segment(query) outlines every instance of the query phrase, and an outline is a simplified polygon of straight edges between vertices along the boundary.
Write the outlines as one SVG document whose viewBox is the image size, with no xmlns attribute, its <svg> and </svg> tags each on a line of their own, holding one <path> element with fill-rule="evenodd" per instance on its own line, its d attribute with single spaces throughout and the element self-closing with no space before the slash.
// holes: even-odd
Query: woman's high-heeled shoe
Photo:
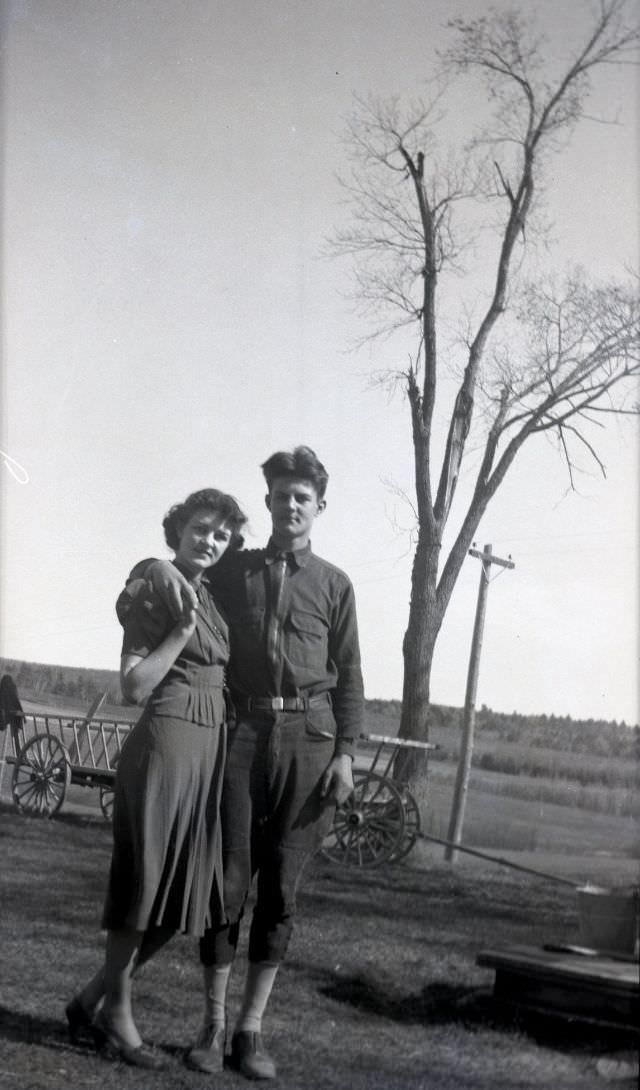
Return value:
<svg viewBox="0 0 640 1090">
<path fill-rule="evenodd" d="M 78 1044 L 82 1038 L 89 1039 L 93 1036 L 92 1031 L 93 1021 L 91 1015 L 82 1004 L 78 996 L 74 996 L 64 1009 L 68 1024 L 68 1032 L 71 1043 L 74 1045 Z"/>
<path fill-rule="evenodd" d="M 161 1070 L 167 1066 L 165 1059 L 152 1048 L 144 1043 L 136 1047 L 129 1045 L 121 1039 L 107 1022 L 101 1010 L 96 1013 L 91 1026 L 95 1045 L 97 1050 L 109 1054 L 111 1058 L 122 1060 L 131 1066 L 143 1068 L 150 1070 Z"/>
</svg>

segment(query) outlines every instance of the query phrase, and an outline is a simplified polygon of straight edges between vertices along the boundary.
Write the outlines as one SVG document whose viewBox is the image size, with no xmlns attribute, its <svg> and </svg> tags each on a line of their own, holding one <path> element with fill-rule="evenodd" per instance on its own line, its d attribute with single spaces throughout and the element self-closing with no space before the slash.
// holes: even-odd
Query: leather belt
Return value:
<svg viewBox="0 0 640 1090">
<path fill-rule="evenodd" d="M 315 707 L 329 704 L 330 700 L 329 694 L 325 692 L 309 697 L 284 697 L 280 696 L 274 697 L 242 697 L 234 699 L 234 706 L 241 712 L 261 711 L 278 712 L 297 712 L 304 711 L 309 707 Z"/>
</svg>

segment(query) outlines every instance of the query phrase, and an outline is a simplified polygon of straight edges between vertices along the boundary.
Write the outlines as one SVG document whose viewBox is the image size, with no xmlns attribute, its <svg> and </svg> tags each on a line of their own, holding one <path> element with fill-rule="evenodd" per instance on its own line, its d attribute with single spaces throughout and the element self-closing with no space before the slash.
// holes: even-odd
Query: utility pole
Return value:
<svg viewBox="0 0 640 1090">
<path fill-rule="evenodd" d="M 486 544 L 482 552 L 473 548 L 469 550 L 469 554 L 481 560 L 482 565 L 466 688 L 462 742 L 457 771 L 447 840 L 450 841 L 445 850 L 445 860 L 456 863 L 457 855 L 454 845 L 459 844 L 461 840 L 473 748 L 475 719 L 475 705 L 479 672 L 479 665 L 485 617 L 490 570 L 492 564 L 497 564 L 505 568 L 514 568 L 515 564 L 510 558 L 505 560 L 493 555 L 491 544 Z"/>
</svg>

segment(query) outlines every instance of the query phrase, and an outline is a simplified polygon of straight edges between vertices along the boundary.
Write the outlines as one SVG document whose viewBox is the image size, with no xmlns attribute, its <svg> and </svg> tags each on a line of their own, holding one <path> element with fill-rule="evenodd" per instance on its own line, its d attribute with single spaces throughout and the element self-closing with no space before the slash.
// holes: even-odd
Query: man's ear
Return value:
<svg viewBox="0 0 640 1090">
<path fill-rule="evenodd" d="M 318 514 L 322 513 L 326 508 L 326 500 L 322 499 L 323 500 L 318 501 Z"/>
<path fill-rule="evenodd" d="M 265 496 L 265 504 L 268 510 L 271 511 L 271 498 L 269 493 L 268 492 Z"/>
</svg>

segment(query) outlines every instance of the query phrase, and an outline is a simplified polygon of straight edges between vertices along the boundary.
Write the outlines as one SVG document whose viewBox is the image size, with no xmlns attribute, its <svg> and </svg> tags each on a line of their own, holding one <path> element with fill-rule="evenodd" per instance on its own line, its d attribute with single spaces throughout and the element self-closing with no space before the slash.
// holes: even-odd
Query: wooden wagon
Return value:
<svg viewBox="0 0 640 1090">
<path fill-rule="evenodd" d="M 419 749 L 426 752 L 438 748 L 433 744 L 373 734 L 361 735 L 361 751 L 370 756 L 368 766 L 354 770 L 354 791 L 344 804 L 337 809 L 332 828 L 322 845 L 321 854 L 328 861 L 342 865 L 372 868 L 390 862 L 396 862 L 405 857 L 413 847 L 421 832 L 420 811 L 417 802 L 405 784 L 395 778 L 394 772 L 400 751 L 408 749 Z"/>
<path fill-rule="evenodd" d="M 95 718 L 93 709 L 83 716 L 73 717 L 51 714 L 21 714 L 17 716 L 5 743 L 4 761 L 12 767 L 11 790 L 14 805 L 25 814 L 53 817 L 60 809 L 71 784 L 99 789 L 101 809 L 106 819 L 111 820 L 115 771 L 124 740 L 133 723 L 109 718 Z"/>
</svg>

